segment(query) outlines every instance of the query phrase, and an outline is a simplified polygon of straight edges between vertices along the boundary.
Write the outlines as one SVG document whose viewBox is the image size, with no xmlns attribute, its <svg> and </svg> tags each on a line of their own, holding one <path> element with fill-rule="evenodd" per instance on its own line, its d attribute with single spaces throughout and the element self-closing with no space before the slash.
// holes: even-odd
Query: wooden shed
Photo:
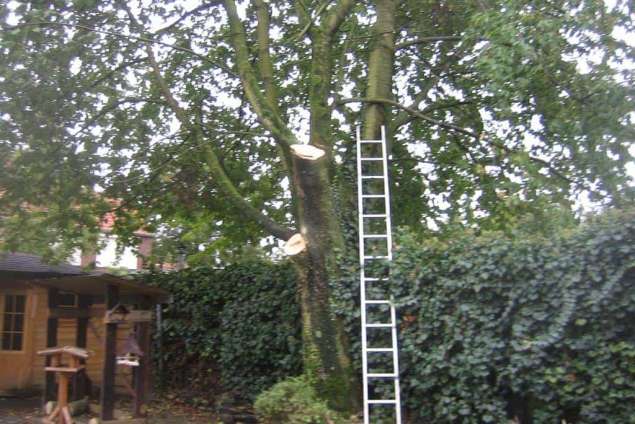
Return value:
<svg viewBox="0 0 635 424">
<path fill-rule="evenodd" d="M 143 404 L 149 376 L 150 325 L 148 317 L 155 304 L 167 301 L 167 294 L 163 290 L 141 284 L 133 279 L 102 273 L 87 273 L 78 267 L 64 264 L 50 265 L 43 263 L 38 256 L 19 253 L 0 254 L 0 394 L 9 394 L 36 390 L 42 392 L 45 400 L 51 400 L 56 392 L 54 374 L 44 372 L 44 359 L 36 353 L 46 348 L 61 346 L 75 346 L 87 349 L 91 354 L 85 365 L 85 372 L 73 382 L 71 398 L 79 398 L 98 391 L 102 405 L 102 419 L 108 420 L 114 405 L 115 391 L 136 393 L 135 409 L 140 410 Z M 139 346 L 144 353 L 133 373 L 118 370 L 115 359 L 132 339 L 134 346 Z M 126 319 L 126 315 L 106 314 L 114 308 L 137 313 L 137 317 L 145 315 L 144 319 Z"/>
</svg>

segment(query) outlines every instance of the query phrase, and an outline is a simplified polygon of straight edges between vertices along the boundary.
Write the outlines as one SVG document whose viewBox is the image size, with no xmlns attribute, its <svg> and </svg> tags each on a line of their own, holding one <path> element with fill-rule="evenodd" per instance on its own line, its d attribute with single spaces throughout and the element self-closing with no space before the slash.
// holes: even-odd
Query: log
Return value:
<svg viewBox="0 0 635 424">
<path fill-rule="evenodd" d="M 87 397 L 82 399 L 74 401 L 68 403 L 68 409 L 72 417 L 73 416 L 77 416 L 89 412 L 89 401 Z M 50 415 L 54 411 L 57 406 L 57 401 L 50 401 L 45 404 L 45 411 L 46 415 Z"/>
<path fill-rule="evenodd" d="M 300 253 L 306 249 L 306 241 L 302 235 L 298 233 L 296 233 L 286 242 L 283 249 L 286 254 L 290 256 L 296 255 Z"/>
</svg>

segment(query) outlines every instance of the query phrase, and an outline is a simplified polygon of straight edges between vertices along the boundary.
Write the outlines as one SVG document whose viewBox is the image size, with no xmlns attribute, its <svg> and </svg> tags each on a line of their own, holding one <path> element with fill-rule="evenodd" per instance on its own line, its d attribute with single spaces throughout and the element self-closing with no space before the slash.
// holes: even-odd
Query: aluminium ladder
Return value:
<svg viewBox="0 0 635 424">
<path fill-rule="evenodd" d="M 396 313 L 393 302 L 388 298 L 387 287 L 390 281 L 388 272 L 378 274 L 375 268 L 392 260 L 392 242 L 390 204 L 385 126 L 381 126 L 381 140 L 363 140 L 357 127 L 357 179 L 358 201 L 361 321 L 364 418 L 364 424 L 371 424 L 371 413 L 375 416 L 375 408 L 390 408 L 394 423 L 401 424 L 401 415 Z M 380 346 L 370 346 L 369 331 L 386 333 L 373 335 L 384 336 Z M 384 367 L 388 364 L 388 370 L 368 370 L 378 358 L 382 360 Z M 383 285 L 384 294 L 373 294 L 366 291 Z M 383 384 L 384 389 L 379 396 L 374 392 L 375 384 Z M 369 252 L 370 247 L 380 251 Z M 368 191 L 373 188 L 374 194 Z M 373 420 L 373 424 L 380 421 Z"/>
</svg>

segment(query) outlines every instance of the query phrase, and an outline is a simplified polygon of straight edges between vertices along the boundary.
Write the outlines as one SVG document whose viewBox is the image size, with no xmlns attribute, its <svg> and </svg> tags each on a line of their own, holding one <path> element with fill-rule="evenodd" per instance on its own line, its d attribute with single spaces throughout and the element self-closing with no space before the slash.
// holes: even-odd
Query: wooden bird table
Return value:
<svg viewBox="0 0 635 424">
<path fill-rule="evenodd" d="M 50 365 L 45 367 L 46 372 L 55 372 L 58 383 L 57 405 L 47 417 L 41 421 L 46 424 L 74 424 L 68 405 L 68 394 L 69 382 L 73 375 L 85 368 L 82 362 L 86 360 L 89 355 L 87 350 L 81 348 L 69 346 L 46 349 L 38 352 L 38 355 L 50 357 Z"/>
</svg>

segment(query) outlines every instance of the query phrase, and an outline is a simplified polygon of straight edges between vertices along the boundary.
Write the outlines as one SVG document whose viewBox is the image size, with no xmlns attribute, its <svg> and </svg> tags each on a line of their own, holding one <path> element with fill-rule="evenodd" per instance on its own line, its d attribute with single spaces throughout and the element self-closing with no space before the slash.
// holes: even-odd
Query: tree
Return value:
<svg viewBox="0 0 635 424">
<path fill-rule="evenodd" d="M 633 198 L 624 165 L 631 160 L 627 145 L 632 138 L 632 49 L 618 34 L 633 32 L 630 5 L 624 0 L 611 8 L 598 1 L 493 1 L 457 2 L 437 0 L 237 1 L 147 1 L 141 2 L 78 0 L 71 2 L 15 2 L 2 9 L 0 151 L 5 165 L 0 172 L 3 248 L 54 246 L 63 255 L 95 235 L 98 217 L 114 208 L 118 214 L 117 231 L 123 243 L 132 239 L 134 229 L 144 226 L 174 233 L 180 247 L 187 253 L 204 243 L 210 250 L 257 242 L 268 235 L 284 241 L 299 232 L 306 243 L 306 251 L 293 257 L 299 271 L 303 318 L 306 373 L 333 407 L 344 410 L 354 407 L 354 380 L 345 340 L 329 305 L 329 277 L 337 270 L 337 253 L 354 247 L 354 127 L 361 123 L 363 138 L 375 138 L 386 124 L 390 140 L 392 184 L 396 204 L 394 222 L 425 232 L 432 221 L 442 230 L 445 225 L 503 226 L 517 210 L 539 214 L 545 202 L 571 208 L 577 195 L 590 193 L 601 204 L 628 202 Z M 312 145 L 323 157 L 310 159 L 299 153 Z"/>
</svg>

